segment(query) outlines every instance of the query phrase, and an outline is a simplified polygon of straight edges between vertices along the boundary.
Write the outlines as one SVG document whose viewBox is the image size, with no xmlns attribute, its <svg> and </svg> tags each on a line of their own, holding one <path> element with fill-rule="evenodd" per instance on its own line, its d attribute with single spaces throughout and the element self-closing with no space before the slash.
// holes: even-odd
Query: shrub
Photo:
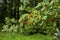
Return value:
<svg viewBox="0 0 60 40">
<path fill-rule="evenodd" d="M 18 30 L 18 25 L 15 24 L 17 24 L 17 20 L 16 20 L 13 18 L 9 19 L 11 18 L 6 17 L 5 20 L 5 25 L 3 25 L 3 30 L 1 31 L 5 32 L 4 31 L 9 33 L 10 31 L 10 33 L 15 32 L 19 31 Z"/>
<path fill-rule="evenodd" d="M 26 34 L 42 33 L 42 34 L 53 34 L 54 32 L 56 32 L 56 29 L 57 28 L 56 25 L 57 25 L 57 19 L 56 19 L 59 16 L 58 13 L 55 14 L 55 12 L 54 11 L 52 11 L 53 13 L 51 13 L 49 14 L 49 13 L 45 14 L 44 15 L 42 14 L 43 13 L 35 9 L 35 8 L 30 8 L 30 10 L 29 10 L 31 13 L 26 14 L 26 13 L 20 16 L 19 23 L 20 23 L 20 32 Z M 45 12 L 46 10 L 44 10 Z M 32 10 L 31 9 L 32 9 Z M 31 11 L 30 10 L 31 10 Z"/>
<path fill-rule="evenodd" d="M 39 23 L 41 20 L 41 16 L 39 11 L 35 10 L 33 10 L 35 11 L 28 14 L 25 14 L 21 15 L 21 16 L 19 20 L 20 26 L 20 31 L 23 33 L 29 34 L 32 33 L 32 34 L 38 31 L 36 30 L 41 27 L 38 25 L 41 23 Z M 36 14 L 36 12 L 37 12 L 37 13 Z"/>
</svg>

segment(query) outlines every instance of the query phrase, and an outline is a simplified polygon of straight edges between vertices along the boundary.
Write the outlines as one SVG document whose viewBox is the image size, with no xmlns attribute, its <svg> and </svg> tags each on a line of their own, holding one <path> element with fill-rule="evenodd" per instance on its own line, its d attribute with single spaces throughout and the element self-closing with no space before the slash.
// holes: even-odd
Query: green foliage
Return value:
<svg viewBox="0 0 60 40">
<path fill-rule="evenodd" d="M 58 12 L 60 8 L 59 8 L 59 0 L 56 1 L 56 0 L 53 0 L 50 2 L 46 0 L 46 1 L 40 2 L 40 3 L 38 3 L 38 5 L 35 8 L 29 8 L 30 7 L 26 8 L 26 11 L 31 12 L 32 14 L 31 14 L 33 17 L 31 19 L 29 18 L 30 15 L 29 15 L 30 13 L 27 14 L 25 13 L 25 14 L 23 14 L 22 16 L 21 15 L 19 21 L 20 22 L 20 26 L 22 30 L 20 31 L 25 32 L 25 34 L 29 34 L 30 33 L 31 34 L 32 33 L 40 32 L 40 33 L 47 33 L 48 34 L 48 33 L 51 34 L 53 33 L 56 32 L 56 28 L 57 28 L 57 22 L 58 20 L 57 19 L 59 19 L 60 20 L 59 18 L 60 18 L 59 16 L 60 16 L 59 12 Z M 41 19 L 38 19 L 39 16 L 41 17 Z M 31 24 L 28 23 L 32 22 Z M 37 11 L 36 9 L 38 9 Z M 31 20 L 29 21 L 29 20 Z M 58 17 L 59 17 L 59 18 Z"/>
<path fill-rule="evenodd" d="M 8 17 L 7 18 L 5 18 L 4 22 L 5 21 L 5 25 L 3 25 L 3 30 L 2 31 L 6 31 L 6 32 L 19 32 L 24 34 L 34 34 L 34 33 L 42 33 L 45 34 L 46 33 L 46 34 L 51 34 L 53 33 L 56 32 L 56 28 L 57 28 L 57 20 L 59 22 L 58 24 L 59 24 L 58 26 L 60 25 L 60 0 L 40 0 L 40 3 L 39 0 L 37 0 L 37 6 L 34 7 L 33 5 L 34 3 L 33 0 L 22 0 L 20 1 L 21 3 L 20 3 L 20 6 L 18 5 L 18 1 L 16 2 L 16 1 L 10 1 L 7 3 L 8 5 L 5 6 L 10 6 L 6 9 L 10 11 L 7 11 L 9 13 L 4 15 L 4 17 L 6 17 L 8 15 Z M 16 19 L 13 19 L 18 16 L 15 16 L 15 14 L 17 15 L 17 14 L 21 14 L 19 15 L 20 17 L 17 21 Z M 12 19 L 10 14 L 12 13 Z M 20 12 L 18 13 L 18 9 Z M 14 13 L 14 12 L 17 12 L 17 13 Z M 0 15 L 3 15 L 2 13 Z M 14 14 L 14 17 L 13 17 L 13 14 Z M 15 11 L 13 10 L 16 9 Z M 31 4 L 30 2 L 32 2 Z M 13 9 L 13 8 L 15 8 Z M 11 2 L 11 3 L 10 3 Z M 10 15 L 10 16 L 9 15 Z M 10 18 L 9 17 L 10 17 Z M 19 23 L 19 24 L 18 24 Z"/>
<path fill-rule="evenodd" d="M 17 32 L 18 30 L 18 25 L 16 25 L 16 21 L 17 22 L 14 18 L 10 19 L 7 17 L 5 19 L 6 24 L 5 22 L 5 25 L 3 25 L 3 30 L 1 31 L 5 32 L 3 31 L 10 32 Z"/>
<path fill-rule="evenodd" d="M 28 14 L 21 15 L 20 19 L 19 20 L 20 26 L 20 30 L 23 34 L 23 32 L 29 34 L 31 31 L 32 33 L 36 32 L 36 29 L 41 27 L 39 25 L 40 23 L 39 22 L 41 21 L 41 17 L 40 12 L 34 9 L 33 9 L 32 13 Z"/>
<path fill-rule="evenodd" d="M 20 25 L 20 29 L 21 33 L 29 34 L 34 33 L 39 33 L 37 32 L 41 33 L 45 33 L 49 34 L 47 33 L 51 34 L 55 32 L 56 32 L 56 20 L 54 19 L 54 15 L 52 18 L 50 14 L 50 16 L 47 15 L 43 16 L 45 15 L 41 15 L 41 14 L 38 10 L 34 9 L 31 10 L 33 11 L 29 14 L 27 14 L 21 15 L 19 21 Z"/>
</svg>

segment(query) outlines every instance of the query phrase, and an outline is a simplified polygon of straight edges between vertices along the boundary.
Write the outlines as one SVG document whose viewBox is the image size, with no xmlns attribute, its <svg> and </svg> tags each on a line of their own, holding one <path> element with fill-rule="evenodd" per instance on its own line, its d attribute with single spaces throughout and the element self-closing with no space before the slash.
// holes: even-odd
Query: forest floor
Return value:
<svg viewBox="0 0 60 40">
<path fill-rule="evenodd" d="M 0 33 L 0 40 L 53 40 L 55 39 L 51 36 L 39 34 L 36 34 L 28 36 L 19 34 L 10 34 L 4 33 Z"/>
</svg>

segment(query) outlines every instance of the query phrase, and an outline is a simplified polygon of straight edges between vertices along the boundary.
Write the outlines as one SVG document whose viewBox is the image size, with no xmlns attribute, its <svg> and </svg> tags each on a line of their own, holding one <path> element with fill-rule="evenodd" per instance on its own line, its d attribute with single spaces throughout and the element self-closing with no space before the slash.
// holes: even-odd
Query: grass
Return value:
<svg viewBox="0 0 60 40">
<path fill-rule="evenodd" d="M 0 33 L 0 40 L 53 40 L 53 37 L 46 35 L 36 34 L 28 36 L 23 35 L 19 34 L 12 34 Z"/>
</svg>

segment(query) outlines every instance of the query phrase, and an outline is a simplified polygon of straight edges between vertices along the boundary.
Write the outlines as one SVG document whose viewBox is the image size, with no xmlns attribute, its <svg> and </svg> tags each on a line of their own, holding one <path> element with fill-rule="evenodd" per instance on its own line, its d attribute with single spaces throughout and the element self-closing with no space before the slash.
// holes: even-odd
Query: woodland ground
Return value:
<svg viewBox="0 0 60 40">
<path fill-rule="evenodd" d="M 0 33 L 0 40 L 56 40 L 52 37 L 54 36 L 44 35 L 40 34 L 36 34 L 28 36 L 19 34 L 10 34 L 4 33 Z"/>
</svg>

